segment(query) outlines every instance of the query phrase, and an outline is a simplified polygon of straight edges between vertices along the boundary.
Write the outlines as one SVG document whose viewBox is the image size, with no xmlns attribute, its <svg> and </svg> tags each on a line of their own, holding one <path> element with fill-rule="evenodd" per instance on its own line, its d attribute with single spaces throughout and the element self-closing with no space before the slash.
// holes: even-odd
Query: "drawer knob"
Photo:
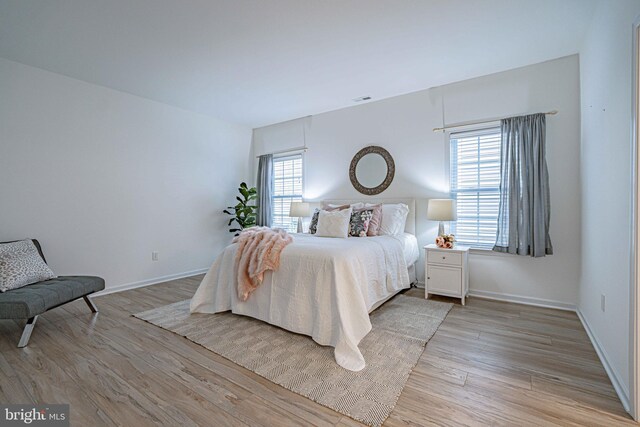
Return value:
<svg viewBox="0 0 640 427">
<path fill-rule="evenodd" d="M 442 258 L 443 260 L 447 258 L 445 257 L 444 255 Z"/>
</svg>

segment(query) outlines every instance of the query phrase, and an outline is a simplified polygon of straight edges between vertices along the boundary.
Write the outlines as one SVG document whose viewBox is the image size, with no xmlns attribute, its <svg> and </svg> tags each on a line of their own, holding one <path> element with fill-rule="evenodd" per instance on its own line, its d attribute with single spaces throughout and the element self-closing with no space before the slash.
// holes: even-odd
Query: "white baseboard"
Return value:
<svg viewBox="0 0 640 427">
<path fill-rule="evenodd" d="M 630 411 L 630 403 L 628 390 L 624 385 L 615 369 L 609 364 L 607 354 L 603 347 L 600 344 L 597 338 L 593 333 L 586 319 L 578 308 L 577 310 L 577 314 L 583 326 L 589 337 L 592 344 L 595 349 L 598 356 L 609 377 L 616 392 L 625 410 L 628 412 Z"/>
<path fill-rule="evenodd" d="M 201 269 L 164 276 L 154 278 L 136 282 L 114 286 L 94 294 L 93 296 L 100 296 L 143 287 L 192 276 L 206 273 L 209 268 Z"/>
<path fill-rule="evenodd" d="M 534 306 L 557 309 L 568 311 L 576 311 L 576 305 L 568 303 L 557 301 L 538 298 L 521 296 L 509 294 L 478 290 L 469 290 L 469 296 L 500 301 L 510 302 L 515 303 Z"/>
</svg>

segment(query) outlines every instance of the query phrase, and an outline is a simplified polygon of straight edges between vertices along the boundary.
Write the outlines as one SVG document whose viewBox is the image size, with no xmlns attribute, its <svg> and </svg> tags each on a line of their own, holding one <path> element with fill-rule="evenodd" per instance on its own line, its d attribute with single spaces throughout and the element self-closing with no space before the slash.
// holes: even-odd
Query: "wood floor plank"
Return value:
<svg viewBox="0 0 640 427">
<path fill-rule="evenodd" d="M 0 354 L 0 375 L 3 379 L 0 383 L 0 388 L 1 398 L 0 402 L 17 404 L 20 403 L 36 403 L 36 402 L 31 393 L 29 393 L 20 379 L 20 375 L 16 371 L 16 367 L 12 367 L 3 354 Z"/>
<path fill-rule="evenodd" d="M 204 276 L 198 276 L 94 298 L 101 312 L 93 316 L 81 300 L 44 314 L 35 329 L 30 345 L 23 349 L 15 348 L 24 322 L 0 321 L 0 400 L 4 402 L 71 403 L 72 425 L 197 425 L 262 426 L 301 425 L 354 427 L 360 423 L 281 387 L 182 337 L 135 318 L 131 314 L 190 298 Z M 455 300 L 434 296 L 435 300 L 455 302 L 454 307 L 429 343 L 409 378 L 397 404 L 385 426 L 533 425 L 633 425 L 622 407 L 575 313 L 473 298 L 463 307 Z M 424 299 L 424 290 L 410 289 L 405 295 Z"/>
<path fill-rule="evenodd" d="M 240 400 L 223 389 L 214 390 L 199 386 L 202 382 L 202 376 L 191 376 L 188 381 L 181 381 L 176 372 L 183 373 L 189 369 L 178 363 L 151 364 L 152 360 L 157 362 L 159 358 L 149 359 L 148 348 L 142 357 L 129 350 L 128 346 L 108 335 L 114 328 L 97 331 L 86 344 L 85 348 L 89 353 L 82 356 L 98 366 L 103 365 L 112 366 L 113 373 L 118 377 L 127 379 L 127 389 L 145 390 L 145 396 L 152 403 L 143 409 L 157 404 L 161 407 L 168 404 L 165 397 L 174 396 L 171 406 L 165 406 L 165 411 L 171 407 L 171 411 L 167 415 L 185 425 L 204 425 L 214 413 L 216 418 L 227 425 L 247 425 L 240 414 L 229 409 L 231 402 Z M 56 326 L 61 334 L 70 334 L 72 339 L 83 329 L 83 324 L 59 322 Z M 91 357 L 94 352 L 101 355 L 99 360 Z M 250 420 L 254 426 L 260 424 L 255 420 Z M 207 390 L 206 397 L 198 392 Z"/>
<path fill-rule="evenodd" d="M 275 410 L 282 417 L 290 420 L 298 425 L 302 425 L 306 423 L 304 418 L 298 416 L 299 411 L 290 411 L 277 405 L 273 405 L 258 395 L 229 381 L 212 371 L 202 369 L 202 366 L 159 345 L 155 342 L 140 343 L 144 346 L 144 352 L 140 352 L 140 349 L 135 349 L 131 352 L 124 352 L 127 357 L 135 358 L 139 356 L 155 367 L 161 367 L 162 375 L 169 376 L 184 387 L 189 388 L 233 416 L 250 425 L 269 425 L 267 415 Z M 109 330 L 102 333 L 111 338 L 117 338 L 119 331 Z M 252 403 L 250 408 L 246 408 L 248 400 Z M 323 423 L 317 423 L 314 425 L 323 425 Z M 304 416 L 309 414 L 299 414 Z"/>
<path fill-rule="evenodd" d="M 561 382 L 553 381 L 548 379 L 537 377 L 532 377 L 532 389 L 537 392 L 547 393 L 555 397 L 560 396 L 573 399 L 577 402 L 582 402 L 590 406 L 592 409 L 626 418 L 627 415 L 617 398 L 610 395 L 604 395 L 599 393 L 595 390 L 587 390 L 567 385 Z"/>
<path fill-rule="evenodd" d="M 453 383 L 453 384 L 464 385 L 467 376 L 467 372 L 461 369 L 457 369 L 438 362 L 431 359 L 421 359 L 412 371 L 411 380 L 413 384 L 417 384 L 422 381 L 429 381 L 433 378 L 435 378 Z"/>
<path fill-rule="evenodd" d="M 154 359 L 152 363 L 157 366 L 166 364 L 166 360 L 175 356 L 183 357 L 182 363 L 192 363 L 199 366 L 190 366 L 189 369 L 195 371 L 197 367 L 206 369 L 216 376 L 209 379 L 216 381 L 220 386 L 240 394 L 242 390 L 260 395 L 262 399 L 302 419 L 311 420 L 315 426 L 333 425 L 339 420 L 340 416 L 330 409 L 322 407 L 318 410 L 317 404 L 292 392 L 286 391 L 290 394 L 287 399 L 271 399 L 274 395 L 270 389 L 274 387 L 284 390 L 280 387 L 234 364 L 202 347 L 172 333 L 161 329 L 135 318 L 134 320 L 142 323 L 130 331 L 122 329 L 110 330 L 104 333 L 115 340 L 127 342 L 139 328 L 147 328 L 151 334 L 158 336 L 150 338 L 140 334 L 134 341 L 130 342 L 131 348 L 138 352 L 144 357 Z M 239 369 L 252 378 L 258 378 L 260 383 L 253 381 L 247 381 L 245 376 L 237 375 Z M 223 370 L 216 360 L 234 368 L 231 370 Z M 184 350 L 184 346 L 178 345 L 185 342 L 194 348 Z M 305 409 L 309 405 L 313 405 L 313 412 Z M 222 370 L 226 373 L 224 377 L 217 374 Z"/>
<path fill-rule="evenodd" d="M 559 425 L 570 425 L 583 426 L 592 423 L 597 412 L 584 403 L 574 400 L 569 396 L 550 395 L 543 393 L 539 393 L 535 390 L 526 390 L 508 386 L 478 377 L 470 374 L 465 385 L 465 389 L 475 392 L 487 398 L 497 398 L 508 406 L 529 412 L 533 418 L 550 422 Z M 620 425 L 636 425 L 633 421 L 609 413 L 611 422 Z"/>
<path fill-rule="evenodd" d="M 114 420 L 85 393 L 69 373 L 67 358 L 56 353 L 57 348 L 49 346 L 55 344 L 49 337 L 45 326 L 39 335 L 40 343 L 30 348 L 3 352 L 3 355 L 15 370 L 23 387 L 30 394 L 32 402 L 39 403 L 73 403 L 70 408 L 70 418 L 80 425 L 112 425 Z M 25 402 L 15 401 L 15 403 L 29 403 Z"/>
<path fill-rule="evenodd" d="M 472 373 L 519 387 L 529 389 L 531 388 L 531 375 L 506 365 L 498 365 L 472 359 L 456 354 L 435 351 L 427 346 L 419 362 L 426 361 L 433 361 L 440 366 L 446 367 L 468 373 Z"/>
<path fill-rule="evenodd" d="M 491 402 L 482 402 L 481 399 L 476 399 L 462 387 L 438 380 L 433 380 L 424 387 L 414 387 L 410 384 L 407 385 L 390 418 L 396 419 L 404 425 L 417 425 L 430 424 L 447 426 L 505 424 L 513 414 L 504 413 Z"/>
</svg>

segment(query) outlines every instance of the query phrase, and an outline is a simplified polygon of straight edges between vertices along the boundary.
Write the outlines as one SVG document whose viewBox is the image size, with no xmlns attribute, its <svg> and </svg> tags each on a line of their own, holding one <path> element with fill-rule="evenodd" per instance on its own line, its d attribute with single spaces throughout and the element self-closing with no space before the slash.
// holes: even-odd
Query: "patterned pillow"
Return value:
<svg viewBox="0 0 640 427">
<path fill-rule="evenodd" d="M 353 211 L 351 215 L 349 227 L 349 235 L 353 237 L 366 237 L 369 226 L 374 213 L 373 209 L 362 208 L 364 209 L 358 209 Z"/>
<path fill-rule="evenodd" d="M 22 241 L 0 244 L 0 292 L 4 292 L 38 282 L 55 278 L 56 276 L 43 260 L 39 254 L 37 248 L 31 240 L 22 240 Z"/>
<path fill-rule="evenodd" d="M 318 221 L 320 209 L 315 208 L 309 227 L 309 233 L 312 234 L 316 234 Z"/>
</svg>

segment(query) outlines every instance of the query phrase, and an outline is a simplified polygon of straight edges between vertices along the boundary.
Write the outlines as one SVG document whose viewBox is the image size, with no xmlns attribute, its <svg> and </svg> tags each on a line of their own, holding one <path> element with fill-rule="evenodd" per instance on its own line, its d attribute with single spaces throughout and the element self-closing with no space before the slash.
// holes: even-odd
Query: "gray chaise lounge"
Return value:
<svg viewBox="0 0 640 427">
<path fill-rule="evenodd" d="M 22 334 L 18 347 L 25 347 L 28 343 L 38 316 L 49 310 L 80 298 L 84 300 L 93 313 L 97 313 L 97 309 L 88 295 L 105 289 L 105 280 L 99 277 L 89 276 L 60 276 L 54 279 L 36 283 L 2 293 L 0 293 L 0 319 L 27 319 L 27 323 Z M 40 255 L 46 263 L 40 244 L 37 240 L 33 241 Z"/>
</svg>

